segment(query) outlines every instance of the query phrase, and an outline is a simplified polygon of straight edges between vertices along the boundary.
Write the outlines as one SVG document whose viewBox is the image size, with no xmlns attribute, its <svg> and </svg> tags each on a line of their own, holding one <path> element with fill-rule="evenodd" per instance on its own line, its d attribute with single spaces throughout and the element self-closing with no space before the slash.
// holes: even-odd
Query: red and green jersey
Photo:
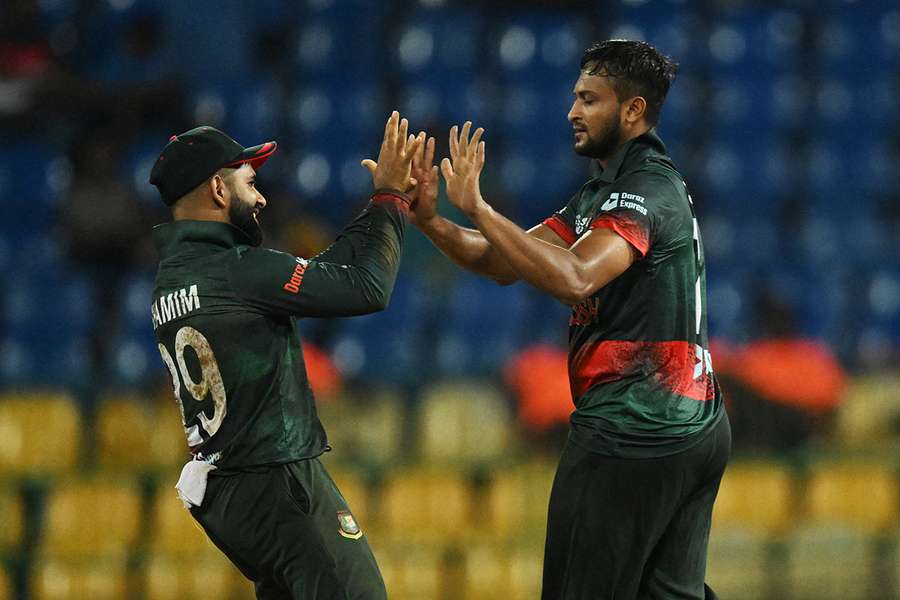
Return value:
<svg viewBox="0 0 900 600">
<path fill-rule="evenodd" d="M 171 375 L 189 448 L 197 457 L 228 469 L 289 462 L 319 455 L 326 450 L 327 438 L 317 415 L 304 364 L 302 347 L 294 326 L 295 317 L 331 317 L 364 314 L 384 308 L 395 281 L 402 248 L 407 200 L 393 193 L 379 193 L 328 249 L 308 261 L 285 253 L 251 246 L 243 231 L 223 222 L 181 220 L 158 226 L 153 230 L 161 258 L 152 298 L 151 315 L 160 353 Z"/>
<path fill-rule="evenodd" d="M 629 269 L 572 310 L 569 339 L 569 375 L 575 407 L 571 420 L 573 441 L 595 452 L 633 458 L 672 454 L 693 445 L 723 414 L 723 400 L 713 372 L 707 336 L 705 267 L 702 242 L 692 202 L 683 179 L 676 170 L 654 129 L 621 147 L 600 175 L 586 183 L 565 207 L 544 222 L 571 246 L 591 228 L 613 229 L 636 249 L 641 256 Z"/>
</svg>

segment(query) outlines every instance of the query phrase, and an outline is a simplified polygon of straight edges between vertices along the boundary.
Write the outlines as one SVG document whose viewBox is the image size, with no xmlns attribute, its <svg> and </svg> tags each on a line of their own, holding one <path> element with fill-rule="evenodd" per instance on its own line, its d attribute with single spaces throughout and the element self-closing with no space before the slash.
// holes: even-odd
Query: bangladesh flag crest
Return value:
<svg viewBox="0 0 900 600">
<path fill-rule="evenodd" d="M 349 511 L 339 511 L 337 514 L 339 525 L 339 532 L 343 537 L 351 539 L 358 539 L 362 536 L 362 532 L 355 519 Z"/>
</svg>

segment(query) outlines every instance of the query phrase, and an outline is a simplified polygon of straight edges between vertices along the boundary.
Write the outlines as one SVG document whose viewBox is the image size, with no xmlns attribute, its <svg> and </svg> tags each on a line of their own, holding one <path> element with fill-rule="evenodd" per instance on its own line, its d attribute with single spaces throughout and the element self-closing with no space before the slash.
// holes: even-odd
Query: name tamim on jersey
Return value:
<svg viewBox="0 0 900 600">
<path fill-rule="evenodd" d="M 190 288 L 185 288 L 163 295 L 151 304 L 151 311 L 153 326 L 154 330 L 163 324 L 180 317 L 200 308 L 200 303 L 198 291 L 198 285 L 190 285 Z"/>
</svg>

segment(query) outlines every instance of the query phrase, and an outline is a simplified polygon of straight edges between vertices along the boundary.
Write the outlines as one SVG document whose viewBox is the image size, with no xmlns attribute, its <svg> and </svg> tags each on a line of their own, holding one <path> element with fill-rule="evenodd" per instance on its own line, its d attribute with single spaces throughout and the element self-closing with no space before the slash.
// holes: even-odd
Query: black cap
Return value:
<svg viewBox="0 0 900 600">
<path fill-rule="evenodd" d="M 152 168 L 149 181 L 158 188 L 164 202 L 170 206 L 183 196 L 198 186 L 220 169 L 224 167 L 238 167 L 248 162 L 256 170 L 275 152 L 277 144 L 272 141 L 248 148 L 243 147 L 226 134 L 210 126 L 200 126 L 171 138 Z"/>
</svg>

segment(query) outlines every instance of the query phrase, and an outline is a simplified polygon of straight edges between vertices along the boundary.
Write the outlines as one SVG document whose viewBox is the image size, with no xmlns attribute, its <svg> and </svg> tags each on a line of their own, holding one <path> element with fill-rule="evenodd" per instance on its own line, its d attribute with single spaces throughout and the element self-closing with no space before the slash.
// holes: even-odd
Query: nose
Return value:
<svg viewBox="0 0 900 600">
<path fill-rule="evenodd" d="M 257 204 L 261 205 L 262 208 L 266 208 L 267 202 L 264 196 L 259 192 L 257 192 Z"/>
<path fill-rule="evenodd" d="M 567 115 L 567 118 L 569 122 L 574 124 L 575 120 L 579 117 L 576 110 L 577 105 L 577 101 L 573 101 L 572 108 L 571 106 L 570 110 Z"/>
</svg>

